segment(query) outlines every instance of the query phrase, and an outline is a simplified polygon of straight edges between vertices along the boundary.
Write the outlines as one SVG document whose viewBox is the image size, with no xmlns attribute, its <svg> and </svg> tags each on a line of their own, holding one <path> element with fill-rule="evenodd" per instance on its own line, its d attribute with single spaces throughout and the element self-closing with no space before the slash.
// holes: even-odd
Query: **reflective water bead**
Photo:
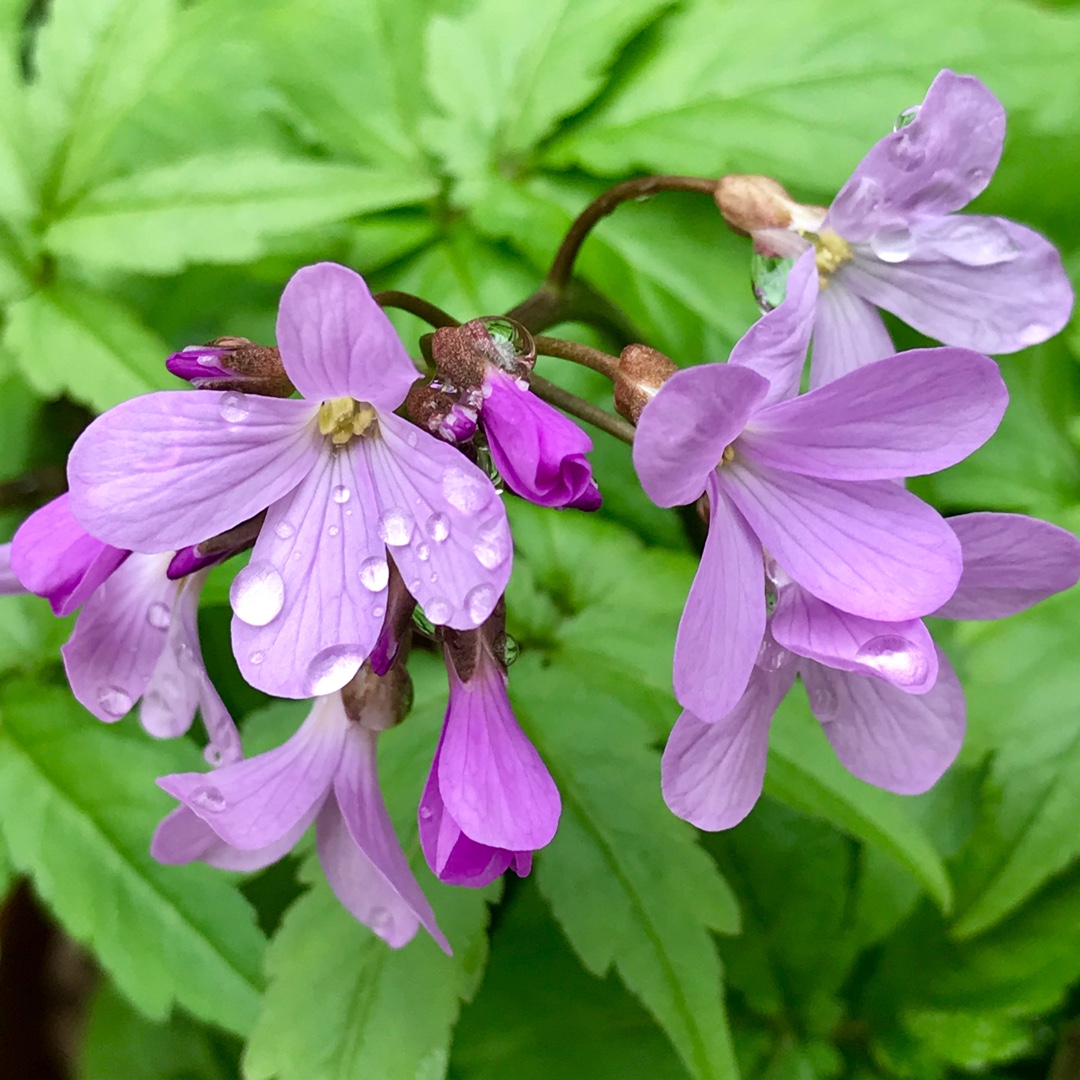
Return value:
<svg viewBox="0 0 1080 1080">
<path fill-rule="evenodd" d="M 429 537 L 436 542 L 440 543 L 444 541 L 449 537 L 450 529 L 450 523 L 448 518 L 445 514 L 439 513 L 434 513 L 428 519 L 425 528 Z"/>
<path fill-rule="evenodd" d="M 487 584 L 480 584 L 474 588 L 466 595 L 465 604 L 469 617 L 474 624 L 478 626 L 484 622 L 491 613 L 497 598 L 494 588 Z"/>
<path fill-rule="evenodd" d="M 458 468 L 450 468 L 444 474 L 442 484 L 443 495 L 452 506 L 463 513 L 470 514 L 480 511 L 490 502 L 494 492 L 490 482 L 481 476 Z"/>
<path fill-rule="evenodd" d="M 389 568 L 386 558 L 374 556 L 364 560 L 360 565 L 359 576 L 362 584 L 372 592 L 379 592 L 387 587 L 389 575 Z"/>
<path fill-rule="evenodd" d="M 509 531 L 499 518 L 480 527 L 473 551 L 476 558 L 485 569 L 494 570 L 505 563 L 510 554 L 512 546 Z"/>
<path fill-rule="evenodd" d="M 115 686 L 109 686 L 101 689 L 98 694 L 98 703 L 101 709 L 108 715 L 117 719 L 122 717 L 129 712 L 133 704 L 132 698 L 123 688 Z"/>
<path fill-rule="evenodd" d="M 856 660 L 896 684 L 902 686 L 918 686 L 925 682 L 929 671 L 929 661 L 922 651 L 910 641 L 898 635 L 886 635 L 873 638 L 858 649 L 855 655 Z"/>
<path fill-rule="evenodd" d="M 445 625 L 452 616 L 453 609 L 449 602 L 444 599 L 436 597 L 430 600 L 424 607 L 424 615 L 434 625 Z"/>
<path fill-rule="evenodd" d="M 314 696 L 328 695 L 341 688 L 356 674 L 366 657 L 363 652 L 350 645 L 340 645 L 328 648 L 319 653 L 309 665 L 307 675 L 307 691 Z"/>
<path fill-rule="evenodd" d="M 915 239 L 910 229 L 903 223 L 879 229 L 870 239 L 870 248 L 877 257 L 884 262 L 896 264 L 906 261 L 915 250 Z"/>
<path fill-rule="evenodd" d="M 295 533 L 295 528 L 287 522 L 281 520 L 275 527 L 275 533 L 278 538 L 284 540 L 290 539 Z"/>
<path fill-rule="evenodd" d="M 904 109 L 897 117 L 893 129 L 894 133 L 908 126 L 918 117 L 921 106 L 915 105 Z"/>
<path fill-rule="evenodd" d="M 328 534 L 330 537 L 334 537 L 338 536 L 340 532 L 340 528 L 335 525 L 331 525 L 328 529 Z"/>
<path fill-rule="evenodd" d="M 240 423 L 248 417 L 250 411 L 246 396 L 242 393 L 237 391 L 227 391 L 222 396 L 219 403 L 219 413 L 224 420 L 230 423 Z"/>
<path fill-rule="evenodd" d="M 207 785 L 195 789 L 190 796 L 192 803 L 201 808 L 213 813 L 223 812 L 227 805 L 225 797 L 217 787 Z"/>
<path fill-rule="evenodd" d="M 834 716 L 838 708 L 838 701 L 836 693 L 830 685 L 824 684 L 813 687 L 808 696 L 812 711 L 819 720 L 827 720 Z"/>
<path fill-rule="evenodd" d="M 428 561 L 430 558 L 430 549 L 426 544 L 422 543 L 415 548 L 416 557 L 421 561 Z"/>
<path fill-rule="evenodd" d="M 333 488 L 331 492 L 331 497 L 335 503 L 342 504 L 347 503 L 351 496 L 351 492 L 349 488 L 342 485 L 338 485 Z"/>
<path fill-rule="evenodd" d="M 794 258 L 772 257 L 753 251 L 750 262 L 750 273 L 753 292 L 760 311 L 765 314 L 775 309 L 784 299 L 786 295 L 788 277 L 795 262 Z"/>
<path fill-rule="evenodd" d="M 413 522 L 401 508 L 393 507 L 384 512 L 379 519 L 378 528 L 380 538 L 388 545 L 392 547 L 400 547 L 409 543 L 413 532 Z"/>
<path fill-rule="evenodd" d="M 171 620 L 171 612 L 169 606 L 162 602 L 158 601 L 151 604 L 147 611 L 147 620 L 152 627 L 164 630 L 169 627 Z"/>
<path fill-rule="evenodd" d="M 284 582 L 279 572 L 267 562 L 257 562 L 247 565 L 235 578 L 230 589 L 230 599 L 233 610 L 237 617 L 252 626 L 264 626 L 271 622 L 280 612 L 284 603 Z"/>
</svg>

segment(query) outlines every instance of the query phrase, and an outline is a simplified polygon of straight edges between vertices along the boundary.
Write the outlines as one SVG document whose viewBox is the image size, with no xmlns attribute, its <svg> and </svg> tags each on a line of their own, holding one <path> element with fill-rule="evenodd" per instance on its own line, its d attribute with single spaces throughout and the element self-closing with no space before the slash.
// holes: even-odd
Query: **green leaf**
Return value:
<svg viewBox="0 0 1080 1080">
<path fill-rule="evenodd" d="M 788 695 L 777 714 L 770 733 L 770 752 L 764 790 L 788 805 L 829 822 L 887 854 L 905 866 L 944 912 L 952 906 L 952 886 L 939 854 L 915 818 L 905 808 L 904 798 L 868 785 L 847 772 L 836 757 L 819 723 L 813 718 L 801 689 Z"/>
<path fill-rule="evenodd" d="M 132 311 L 106 296 L 76 283 L 58 282 L 10 306 L 3 344 L 9 350 L 28 383 L 44 397 L 54 397 L 64 393 L 101 411 L 131 397 L 175 384 L 163 365 L 170 349 L 137 321 Z"/>
<path fill-rule="evenodd" d="M 73 620 L 69 618 L 61 620 L 54 617 L 46 600 L 32 595 L 0 596 L 0 672 L 28 671 L 47 663 L 55 663 L 58 658 L 59 648 L 69 635 Z"/>
<path fill-rule="evenodd" d="M 793 186 L 835 191 L 873 142 L 888 132 L 898 111 L 922 99 L 931 80 L 942 66 L 973 73 L 986 80 L 1010 108 L 1023 108 L 1042 125 L 1075 130 L 1072 105 L 1078 91 L 1076 68 L 1070 62 L 1080 43 L 1080 20 L 1008 0 L 914 4 L 906 0 L 884 0 L 873 5 L 825 8 L 799 0 L 775 0 L 764 15 L 757 6 L 696 0 L 661 26 L 644 63 L 555 147 L 549 157 L 555 165 L 577 164 L 606 176 L 636 168 L 719 176 L 727 172 L 771 174 Z"/>
<path fill-rule="evenodd" d="M 0 217 L 28 218 L 33 212 L 33 183 L 26 160 L 27 126 L 25 88 L 19 68 L 21 17 L 24 13 L 13 7 L 0 15 Z"/>
<path fill-rule="evenodd" d="M 243 152 L 202 156 L 112 181 L 85 194 L 51 227 L 44 242 L 53 251 L 113 267 L 154 272 L 174 271 L 194 262 L 245 262 L 264 254 L 272 237 L 374 211 L 420 202 L 437 194 L 437 183 L 423 175 L 372 170 L 353 166 L 285 159 L 258 152 Z"/>
<path fill-rule="evenodd" d="M 148 854 L 149 838 L 171 802 L 154 786 L 154 777 L 195 765 L 197 751 L 189 744 L 152 742 L 143 732 L 123 727 L 106 729 L 82 710 L 66 692 L 28 683 L 7 684 L 0 698 L 0 823 L 16 869 L 31 874 L 36 888 L 71 935 L 89 946 L 123 992 L 147 1017 L 163 1018 L 175 1001 L 202 1018 L 233 1031 L 245 1032 L 254 1020 L 261 983 L 260 972 L 263 942 L 250 909 L 227 876 L 203 866 L 167 867 L 157 864 Z"/>
<path fill-rule="evenodd" d="M 518 719 L 538 748 L 562 795 L 562 819 L 554 842 L 537 857 L 537 884 L 586 969 L 600 976 L 612 968 L 660 1023 L 693 1077 L 730 1079 L 736 1072 L 722 997 L 721 970 L 710 931 L 734 932 L 739 925 L 735 899 L 713 863 L 695 842 L 693 830 L 666 810 L 659 791 L 659 755 L 649 747 L 650 729 L 609 690 L 612 680 L 597 674 L 587 682 L 556 663 L 545 667 L 526 654 L 512 670 L 511 691 Z"/>
<path fill-rule="evenodd" d="M 668 4 L 670 0 L 538 0 L 525 6 L 510 0 L 482 0 L 462 16 L 435 16 L 428 32 L 427 69 L 429 90 L 445 115 L 429 121 L 423 129 L 430 145 L 441 154 L 452 176 L 463 179 L 486 172 L 491 163 L 517 165 L 564 117 L 584 107 L 603 86 L 608 67 L 624 42 Z"/>
</svg>

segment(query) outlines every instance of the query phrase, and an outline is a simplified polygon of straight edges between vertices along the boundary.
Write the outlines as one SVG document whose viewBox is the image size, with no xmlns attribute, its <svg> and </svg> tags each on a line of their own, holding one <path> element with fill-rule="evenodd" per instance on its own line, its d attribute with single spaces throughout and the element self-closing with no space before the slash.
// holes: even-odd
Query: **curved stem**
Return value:
<svg viewBox="0 0 1080 1080">
<path fill-rule="evenodd" d="M 533 373 L 529 379 L 531 390 L 541 399 L 629 444 L 633 444 L 634 428 L 628 422 L 584 400 L 541 377 Z"/>
<path fill-rule="evenodd" d="M 589 368 L 602 374 L 614 382 L 618 373 L 619 359 L 599 350 L 580 343 L 537 334 L 534 338 L 537 354 L 568 360 Z"/>
<path fill-rule="evenodd" d="M 380 307 L 388 307 L 402 310 L 414 315 L 434 327 L 455 327 L 461 325 L 459 321 L 435 305 L 412 294 L 396 290 L 385 290 L 373 294 L 373 298 Z"/>
</svg>

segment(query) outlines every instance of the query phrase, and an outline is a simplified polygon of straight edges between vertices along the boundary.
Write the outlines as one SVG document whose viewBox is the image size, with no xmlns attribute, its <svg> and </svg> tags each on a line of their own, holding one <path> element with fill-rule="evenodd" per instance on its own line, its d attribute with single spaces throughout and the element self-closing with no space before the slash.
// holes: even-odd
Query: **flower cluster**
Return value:
<svg viewBox="0 0 1080 1080">
<path fill-rule="evenodd" d="M 166 367 L 193 387 L 125 401 L 93 422 L 71 449 L 68 491 L 31 515 L 0 553 L 0 592 L 30 591 L 47 598 L 58 616 L 80 611 L 63 657 L 73 694 L 98 719 L 115 722 L 134 708 L 152 736 L 177 737 L 202 713 L 210 771 L 167 775 L 158 782 L 180 804 L 160 823 L 151 848 L 160 861 L 254 871 L 284 856 L 314 824 L 320 865 L 343 906 L 395 948 L 425 928 L 444 949 L 450 947 L 404 853 L 378 788 L 378 736 L 406 719 L 412 698 L 407 662 L 416 633 L 445 658 L 449 702 L 415 820 L 421 850 L 434 875 L 448 884 L 480 888 L 510 869 L 523 876 L 558 829 L 560 792 L 510 706 L 503 599 L 514 560 L 504 490 L 548 509 L 597 511 L 602 501 L 587 457 L 593 442 L 563 409 L 627 439 L 643 491 L 661 507 L 698 504 L 709 528 L 675 643 L 673 685 L 681 709 L 662 760 L 662 789 L 672 811 L 706 829 L 730 828 L 749 812 L 762 789 L 770 719 L 798 678 L 842 763 L 862 780 L 903 794 L 926 791 L 957 756 L 966 723 L 961 683 L 922 620 L 1002 618 L 1070 586 L 1080 577 L 1080 540 L 1055 526 L 1016 514 L 978 513 L 947 519 L 907 489 L 904 481 L 952 466 L 983 445 L 1000 424 L 1009 395 L 991 353 L 1020 349 L 1057 333 L 1070 314 L 1072 295 L 1055 250 L 1035 232 L 1001 219 L 953 214 L 985 188 L 1000 156 L 1005 121 L 999 103 L 978 80 L 943 71 L 920 106 L 872 149 L 828 209 L 799 205 L 771 178 L 730 176 L 710 186 L 726 219 L 771 261 L 781 287 L 726 361 L 682 368 L 638 342 L 616 359 L 586 346 L 531 335 L 571 315 L 552 303 L 554 277 L 512 317 L 444 318 L 421 344 L 429 369 L 422 374 L 359 274 L 330 262 L 299 269 L 282 293 L 273 348 L 229 336 L 172 354 Z M 231 583 L 232 649 L 244 679 L 267 694 L 313 701 L 306 721 L 278 748 L 244 759 L 240 735 L 204 667 L 197 622 L 200 590 L 214 568 L 250 551 Z M 534 376 L 538 351 L 566 357 L 610 375 L 622 420 Z M 895 355 L 877 306 L 945 344 Z"/>
</svg>

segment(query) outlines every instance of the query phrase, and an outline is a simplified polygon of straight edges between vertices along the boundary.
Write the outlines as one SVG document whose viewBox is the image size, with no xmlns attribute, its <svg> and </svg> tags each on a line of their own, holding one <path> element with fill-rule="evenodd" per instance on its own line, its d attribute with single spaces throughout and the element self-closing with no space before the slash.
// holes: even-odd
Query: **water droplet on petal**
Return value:
<svg viewBox="0 0 1080 1080">
<path fill-rule="evenodd" d="M 264 626 L 271 622 L 280 612 L 284 603 L 284 582 L 279 572 L 267 562 L 257 562 L 250 564 L 240 572 L 234 580 L 230 589 L 230 599 L 233 610 L 237 617 L 252 626 Z"/>
<path fill-rule="evenodd" d="M 751 256 L 750 269 L 752 289 L 760 311 L 765 314 L 779 306 L 786 296 L 788 277 L 795 262 L 794 258 L 771 257 L 755 252 Z"/>
<path fill-rule="evenodd" d="M 308 686 L 308 693 L 314 696 L 330 694 L 344 686 L 356 673 L 365 659 L 365 654 L 354 646 L 339 645 L 329 647 L 318 654 L 309 665 L 307 674 Z"/>
<path fill-rule="evenodd" d="M 918 117 L 921 106 L 915 105 L 903 110 L 897 117 L 893 129 L 894 133 L 908 126 Z"/>
<path fill-rule="evenodd" d="M 225 755 L 224 750 L 213 743 L 209 743 L 204 749 L 203 756 L 207 763 L 216 768 L 222 765 Z"/>
<path fill-rule="evenodd" d="M 413 522 L 401 508 L 393 507 L 384 512 L 379 519 L 378 528 L 380 538 L 388 545 L 392 547 L 401 547 L 409 543 L 413 532 Z"/>
<path fill-rule="evenodd" d="M 131 696 L 122 688 L 115 686 L 109 686 L 100 690 L 98 696 L 98 703 L 103 712 L 112 717 L 118 719 L 127 714 L 132 707 L 133 703 Z"/>
<path fill-rule="evenodd" d="M 481 526 L 477 532 L 477 539 L 473 547 L 475 557 L 485 569 L 494 570 L 505 563 L 511 552 L 512 546 L 508 527 L 502 519 L 496 519 Z"/>
<path fill-rule="evenodd" d="M 224 420 L 230 423 L 239 423 L 245 420 L 249 414 L 249 408 L 246 397 L 243 393 L 236 391 L 227 391 L 221 398 L 219 404 L 219 413 Z"/>
<path fill-rule="evenodd" d="M 442 513 L 434 513 L 429 518 L 426 524 L 426 530 L 429 537 L 436 542 L 440 543 L 444 541 L 448 538 L 450 531 L 450 525 L 448 517 Z"/>
<path fill-rule="evenodd" d="M 379 592 L 387 587 L 389 575 L 389 568 L 386 558 L 375 556 L 362 561 L 359 568 L 359 576 L 363 585 L 372 592 Z"/>
<path fill-rule="evenodd" d="M 415 448 L 418 443 L 418 435 L 416 431 L 410 429 L 406 435 L 406 441 L 409 447 Z"/>
<path fill-rule="evenodd" d="M 147 620 L 152 627 L 164 630 L 169 627 L 171 620 L 171 612 L 169 606 L 161 602 L 154 602 L 149 607 L 147 611 Z"/>
<path fill-rule="evenodd" d="M 421 805 L 419 809 L 419 816 L 421 819 L 426 821 L 431 819 L 434 813 L 430 806 Z"/>
<path fill-rule="evenodd" d="M 906 261 L 914 251 L 915 240 L 910 228 L 902 224 L 880 228 L 870 239 L 870 248 L 877 257 L 884 262 L 896 264 Z"/>
<path fill-rule="evenodd" d="M 497 597 L 493 587 L 485 583 L 475 587 L 465 596 L 465 605 L 471 621 L 478 626 L 483 623 L 493 610 Z"/>
<path fill-rule="evenodd" d="M 207 785 L 197 788 L 193 791 L 190 797 L 191 802 L 202 809 L 215 813 L 221 812 L 226 806 L 226 799 L 220 790 L 216 787 Z"/>
<path fill-rule="evenodd" d="M 811 708 L 815 716 L 819 721 L 826 722 L 833 718 L 838 708 L 838 699 L 835 691 L 829 684 L 821 684 L 813 688 L 808 695 Z"/>
<path fill-rule="evenodd" d="M 333 488 L 331 492 L 331 497 L 335 503 L 342 504 L 347 503 L 351 496 L 351 492 L 349 488 L 342 485 L 338 485 Z"/>
<path fill-rule="evenodd" d="M 430 558 L 430 549 L 426 544 L 420 543 L 414 550 L 419 561 L 428 561 Z"/>
<path fill-rule="evenodd" d="M 385 608 L 381 606 L 377 605 L 372 608 L 372 616 L 375 618 L 382 618 L 385 613 Z"/>
<path fill-rule="evenodd" d="M 328 535 L 332 537 L 338 536 L 340 532 L 340 527 L 333 525 L 328 528 Z"/>
<path fill-rule="evenodd" d="M 414 578 L 408 582 L 407 588 L 411 595 L 415 596 L 421 585 L 421 580 L 418 578 Z"/>
<path fill-rule="evenodd" d="M 891 682 L 902 687 L 915 687 L 925 683 L 929 670 L 929 661 L 922 651 L 912 642 L 898 635 L 885 635 L 868 640 L 855 654 L 856 660 Z"/>
<path fill-rule="evenodd" d="M 249 662 L 254 665 L 260 665 L 265 659 L 265 654 L 259 650 L 250 654 L 249 658 Z"/>
<path fill-rule="evenodd" d="M 452 616 L 453 609 L 449 602 L 442 598 L 437 597 L 430 600 L 424 607 L 424 616 L 434 625 L 445 625 Z"/>
<path fill-rule="evenodd" d="M 494 490 L 489 480 L 478 473 L 467 472 L 459 468 L 450 468 L 444 473 L 442 485 L 444 497 L 453 507 L 465 514 L 477 513 L 489 504 L 494 494 Z"/>
<path fill-rule="evenodd" d="M 978 223 L 962 223 L 952 230 L 948 242 L 948 254 L 958 262 L 971 266 L 991 266 L 1011 261 L 1019 255 L 1020 249 L 1004 227 L 990 219 L 984 219 Z"/>
<path fill-rule="evenodd" d="M 278 538 L 285 540 L 290 539 L 295 533 L 295 528 L 287 522 L 281 521 L 276 526 L 274 531 Z"/>
</svg>

